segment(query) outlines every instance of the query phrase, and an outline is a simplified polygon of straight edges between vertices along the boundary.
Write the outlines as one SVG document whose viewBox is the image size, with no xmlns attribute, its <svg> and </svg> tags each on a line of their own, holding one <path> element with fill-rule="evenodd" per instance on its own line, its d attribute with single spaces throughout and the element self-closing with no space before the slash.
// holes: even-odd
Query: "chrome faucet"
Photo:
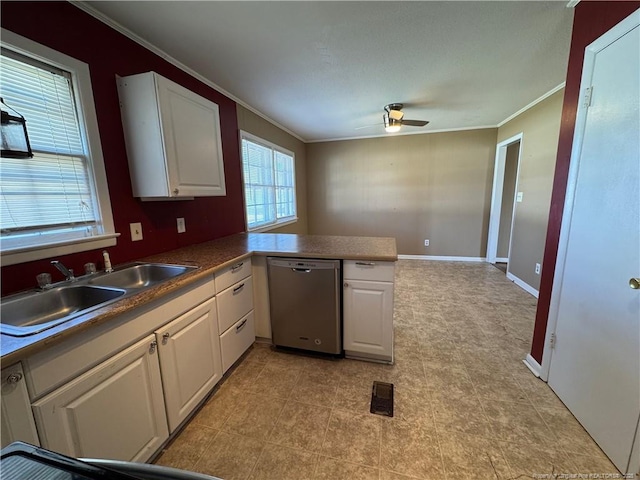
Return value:
<svg viewBox="0 0 640 480">
<path fill-rule="evenodd" d="M 62 264 L 61 262 L 54 260 L 55 261 L 51 261 L 51 264 L 55 266 L 65 277 L 67 281 L 75 281 L 75 276 L 74 278 L 73 270 L 69 269 Z"/>
</svg>

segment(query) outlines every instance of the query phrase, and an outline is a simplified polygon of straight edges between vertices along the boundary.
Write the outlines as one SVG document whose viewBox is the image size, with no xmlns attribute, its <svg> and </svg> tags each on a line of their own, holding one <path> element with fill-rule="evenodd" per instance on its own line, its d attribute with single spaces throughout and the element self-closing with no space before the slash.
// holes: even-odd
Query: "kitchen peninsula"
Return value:
<svg viewBox="0 0 640 480">
<path fill-rule="evenodd" d="M 128 461 L 144 462 L 150 459 L 173 437 L 229 370 L 256 341 L 271 342 L 267 256 L 340 260 L 343 267 L 343 349 L 347 357 L 393 363 L 393 294 L 395 263 L 397 256 L 395 238 L 268 234 L 239 234 L 141 259 L 146 265 L 173 264 L 195 267 L 176 277 L 142 289 L 124 298 L 35 334 L 22 336 L 1 335 L 3 407 L 2 415 L 3 441 L 23 440 L 71 456 L 99 456 Z"/>
</svg>

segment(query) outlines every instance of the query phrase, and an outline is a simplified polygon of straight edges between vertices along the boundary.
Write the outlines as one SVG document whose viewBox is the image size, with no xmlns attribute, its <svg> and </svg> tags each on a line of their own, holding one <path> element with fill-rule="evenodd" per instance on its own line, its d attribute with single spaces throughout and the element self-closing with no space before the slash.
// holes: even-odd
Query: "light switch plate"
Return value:
<svg viewBox="0 0 640 480">
<path fill-rule="evenodd" d="M 523 201 L 523 192 L 518 192 L 516 198 L 516 202 L 520 203 L 521 202 Z"/>
<path fill-rule="evenodd" d="M 177 232 L 180 233 L 184 233 L 186 232 L 186 228 L 185 219 L 183 218 L 177 218 Z"/>
<path fill-rule="evenodd" d="M 133 241 L 138 241 L 143 240 L 142 226 L 140 222 L 136 222 L 138 223 L 130 223 L 131 239 Z"/>
</svg>

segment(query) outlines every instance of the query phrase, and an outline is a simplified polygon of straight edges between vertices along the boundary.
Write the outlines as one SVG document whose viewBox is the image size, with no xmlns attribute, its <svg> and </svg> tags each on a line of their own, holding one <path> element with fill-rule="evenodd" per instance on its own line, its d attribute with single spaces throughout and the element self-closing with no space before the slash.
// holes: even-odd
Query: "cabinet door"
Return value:
<svg viewBox="0 0 640 480">
<path fill-rule="evenodd" d="M 155 336 L 151 335 L 99 365 L 33 404 L 33 408 L 43 447 L 74 457 L 92 457 L 141 462 L 148 460 L 167 438 L 168 434 Z"/>
<path fill-rule="evenodd" d="M 393 283 L 355 280 L 345 279 L 343 300 L 344 324 L 344 349 L 347 356 L 352 356 L 376 359 L 384 361 L 392 361 L 393 357 Z"/>
<path fill-rule="evenodd" d="M 35 445 L 40 445 L 35 425 L 21 364 L 19 363 L 6 368 L 1 371 L 1 407 L 0 411 L 1 427 L 1 444 L 2 448 L 15 441 L 23 441 Z"/>
<path fill-rule="evenodd" d="M 186 313 L 155 333 L 159 344 L 160 360 L 169 428 L 172 433 L 198 404 L 211 390 L 222 377 L 221 358 L 216 315 L 216 299 L 212 298 L 201 305 Z"/>
<path fill-rule="evenodd" d="M 156 75 L 160 110 L 171 196 L 222 196 L 226 194 L 222 149 L 221 145 L 219 112 L 218 105 L 161 76 Z"/>
</svg>

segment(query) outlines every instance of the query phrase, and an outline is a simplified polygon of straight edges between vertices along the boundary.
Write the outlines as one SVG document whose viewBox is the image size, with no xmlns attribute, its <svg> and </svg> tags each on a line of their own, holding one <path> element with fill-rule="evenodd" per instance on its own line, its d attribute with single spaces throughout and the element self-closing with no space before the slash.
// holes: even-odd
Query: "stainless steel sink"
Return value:
<svg viewBox="0 0 640 480">
<path fill-rule="evenodd" d="M 0 313 L 1 319 L 0 332 L 14 336 L 26 336 L 34 334 L 93 310 L 125 295 L 126 291 L 122 289 L 83 285 L 71 285 L 53 288 L 49 290 L 14 296 L 2 301 L 0 305 Z"/>
<path fill-rule="evenodd" d="M 157 284 L 178 276 L 197 268 L 192 266 L 173 265 L 165 264 L 137 264 L 113 272 L 105 274 L 90 280 L 89 283 L 93 285 L 98 285 L 129 289 L 139 289 L 153 286 Z"/>
<path fill-rule="evenodd" d="M 2 298 L 0 305 L 0 333 L 19 337 L 32 335 L 97 309 L 119 299 L 129 296 L 200 267 L 179 265 L 144 263 L 137 263 L 124 266 L 114 272 L 89 275 L 77 279 L 72 284 L 68 281 L 55 284 L 53 288 L 43 291 L 33 291 Z"/>
</svg>

